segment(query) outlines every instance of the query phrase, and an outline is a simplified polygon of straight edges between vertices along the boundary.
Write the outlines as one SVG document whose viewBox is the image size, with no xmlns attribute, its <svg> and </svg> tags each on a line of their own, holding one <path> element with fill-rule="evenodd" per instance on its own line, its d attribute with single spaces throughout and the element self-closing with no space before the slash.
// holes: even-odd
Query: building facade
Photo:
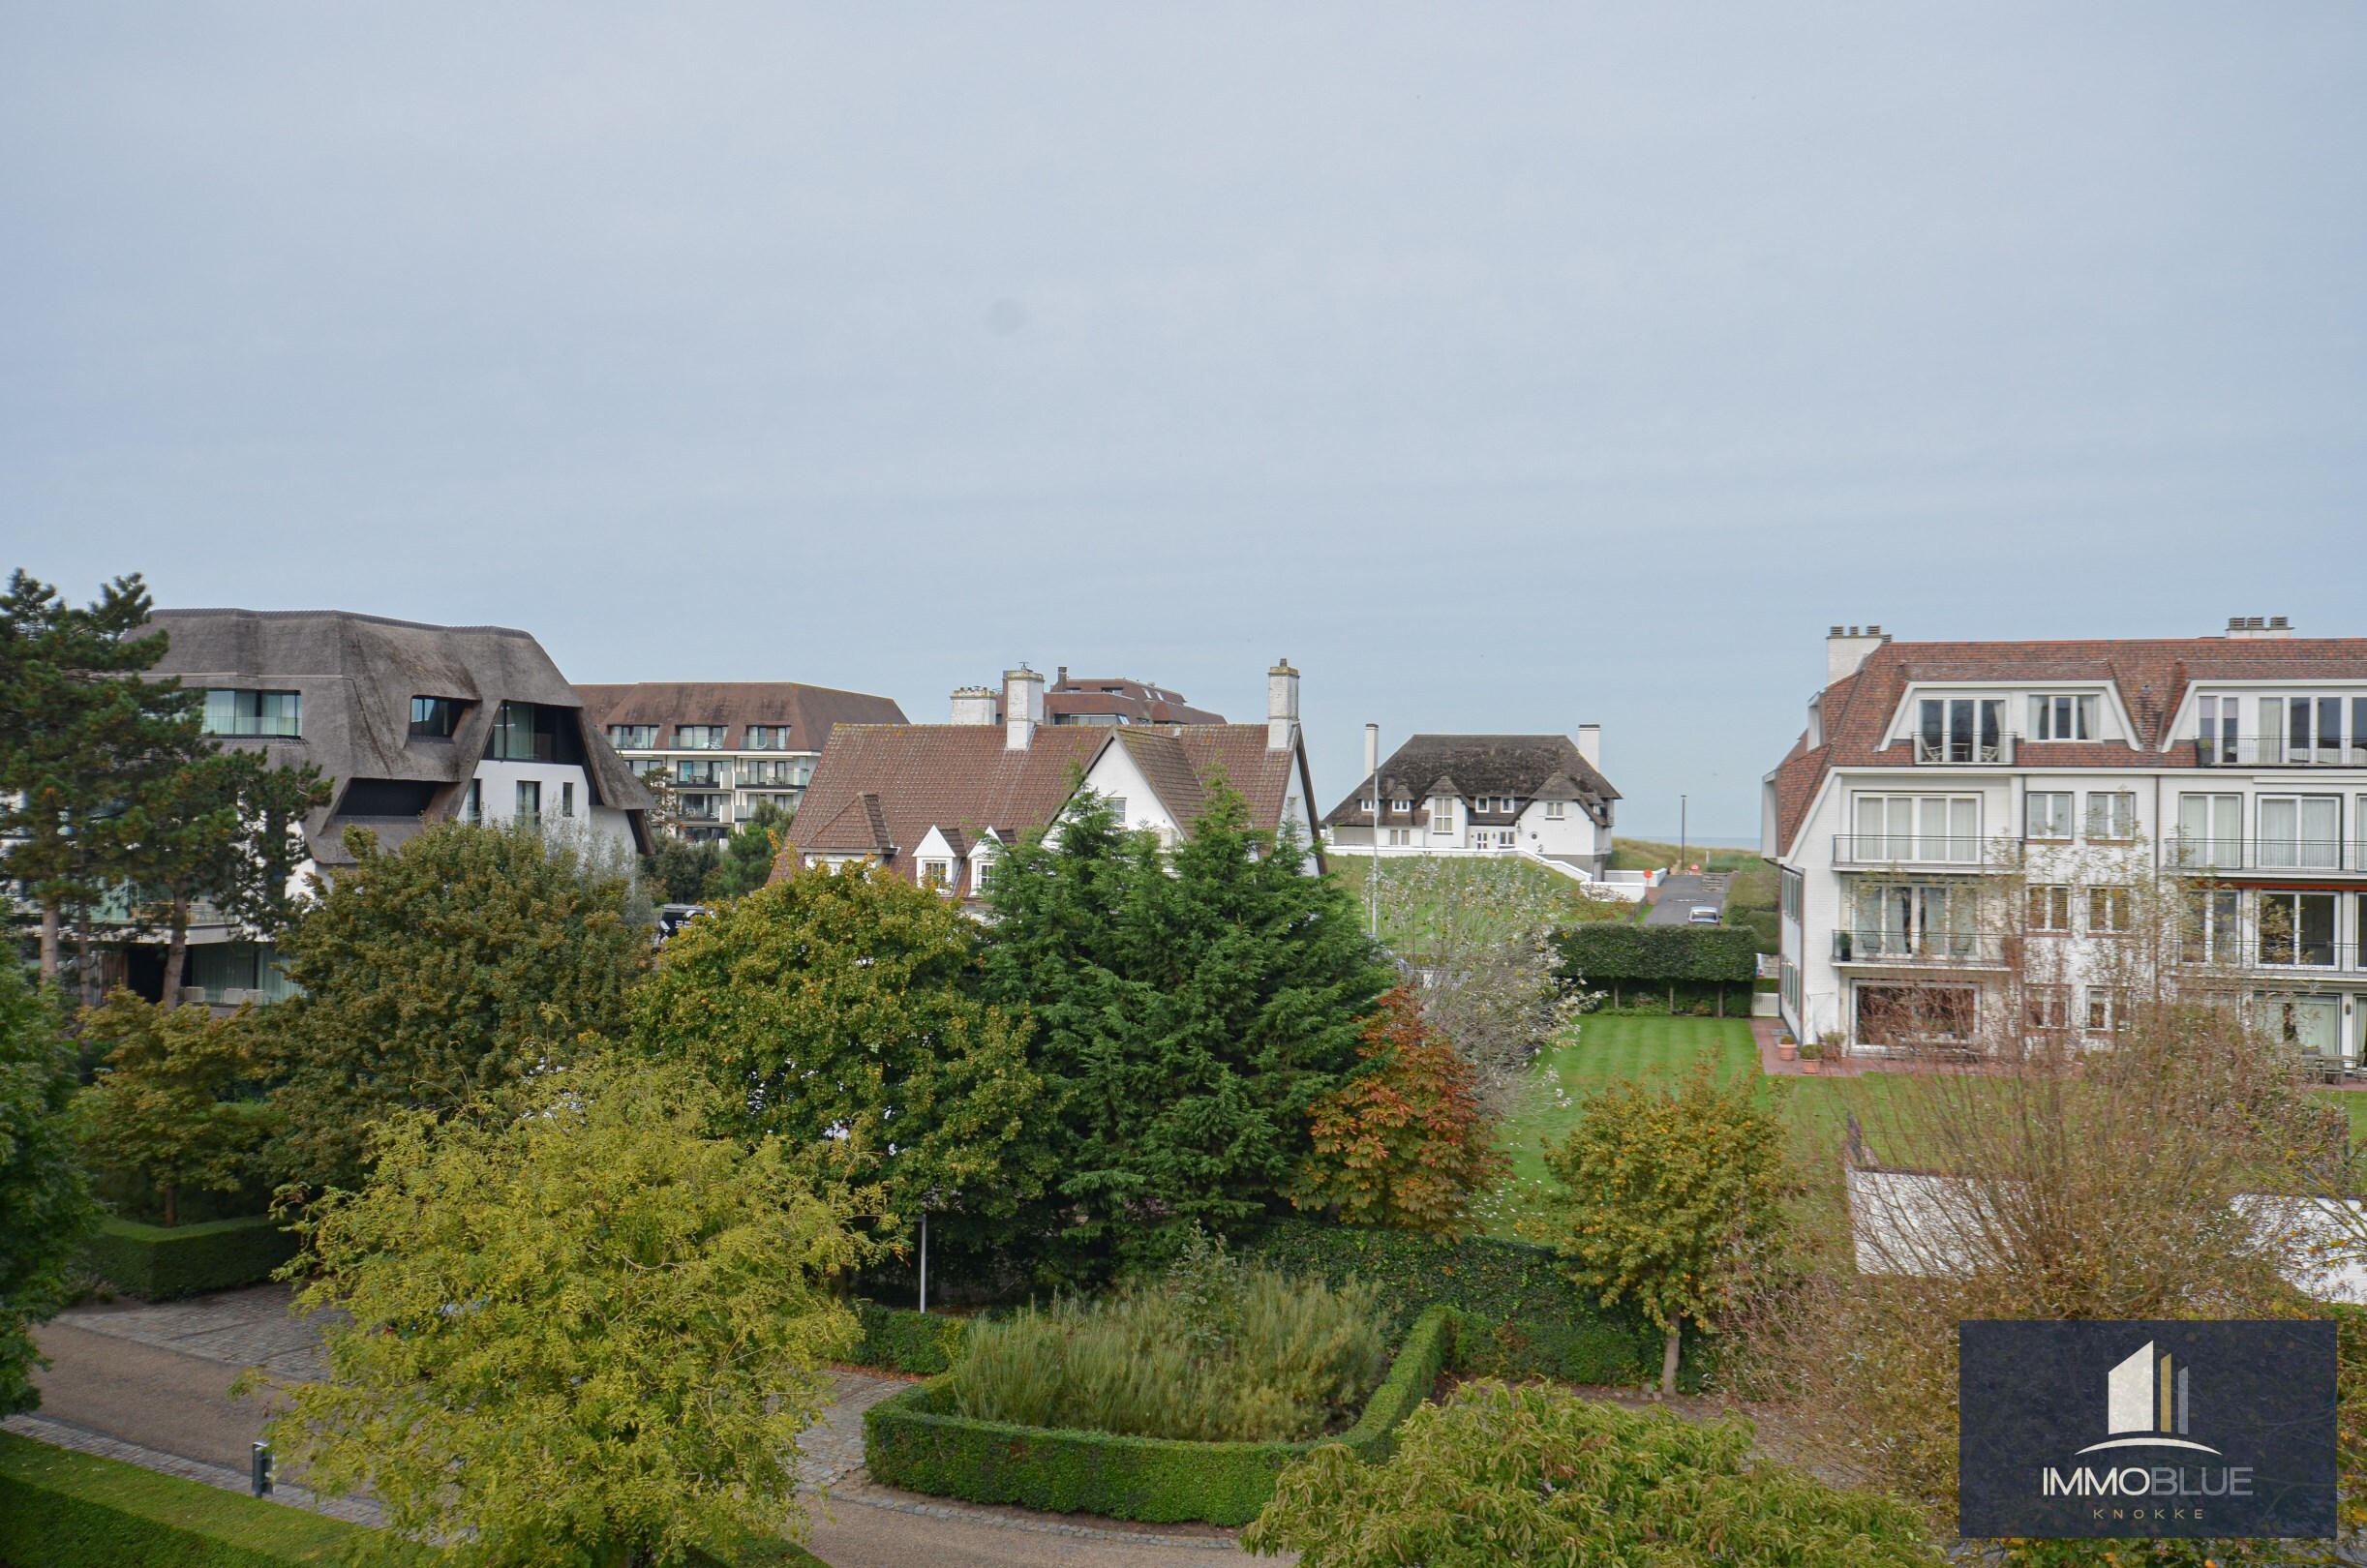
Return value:
<svg viewBox="0 0 2367 1568">
<path fill-rule="evenodd" d="M 2281 618 L 2236 618 L 2222 635 L 2181 640 L 1905 644 L 1872 626 L 1831 629 L 1825 684 L 1809 702 L 1806 733 L 1763 785 L 1762 852 L 1781 869 L 1781 1015 L 1802 1040 L 1836 1035 L 1859 1053 L 1974 1041 L 2031 1026 L 2108 1035 L 2118 1010 L 2112 971 L 2145 889 L 2170 889 L 2177 898 L 2175 962 L 2214 965 L 2297 1047 L 2332 1065 L 2359 1063 L 2367 1006 L 2367 639 L 2299 639 Z M 2013 901 L 1999 923 L 1994 890 L 2009 882 Z M 2010 989 L 2019 989 L 2022 1016 L 2003 1016 Z"/>
<path fill-rule="evenodd" d="M 1271 831 L 1289 826 L 1313 847 L 1310 776 L 1298 718 L 1299 674 L 1285 661 L 1268 672 L 1268 718 L 1264 724 L 1053 721 L 1044 676 L 1024 667 L 1006 673 L 1000 693 L 967 686 L 952 694 L 952 722 L 936 725 L 843 725 L 833 732 L 775 869 L 776 878 L 800 866 L 875 863 L 965 899 L 975 896 L 995 857 L 1030 832 L 1049 829 L 1080 788 L 1109 799 L 1124 824 L 1172 844 L 1188 834 L 1221 779 L 1244 798 L 1251 826 Z"/>
<path fill-rule="evenodd" d="M 647 851 L 648 792 L 586 718 L 578 697 L 531 634 L 511 628 L 433 626 L 351 613 L 158 610 L 151 624 L 167 634 L 167 650 L 152 672 L 204 691 L 203 728 L 225 745 L 262 752 L 273 763 L 315 765 L 333 786 L 331 800 L 304 824 L 311 870 L 332 877 L 354 859 L 343 840 L 348 827 L 367 828 L 389 849 L 439 820 L 530 824 L 609 844 L 619 851 Z M 186 995 L 216 1004 L 273 999 L 287 990 L 268 947 L 201 905 L 193 911 Z M 156 943 L 129 943 L 126 977 L 136 989 L 156 990 L 164 971 Z"/>
<path fill-rule="evenodd" d="M 795 815 L 831 731 L 836 724 L 901 724 L 905 716 L 894 699 L 788 682 L 647 682 L 577 687 L 592 721 L 637 773 L 660 772 L 685 838 L 721 839 L 767 802 Z"/>
<path fill-rule="evenodd" d="M 1366 779 L 1322 820 L 1326 840 L 1342 850 L 1361 850 L 1378 842 L 1383 853 L 1528 854 L 1554 860 L 1599 881 L 1609 865 L 1618 794 L 1600 770 L 1600 726 L 1580 725 L 1576 740 L 1562 735 L 1416 735 L 1384 761 L 1378 760 L 1378 727 L 1368 725 Z"/>
</svg>

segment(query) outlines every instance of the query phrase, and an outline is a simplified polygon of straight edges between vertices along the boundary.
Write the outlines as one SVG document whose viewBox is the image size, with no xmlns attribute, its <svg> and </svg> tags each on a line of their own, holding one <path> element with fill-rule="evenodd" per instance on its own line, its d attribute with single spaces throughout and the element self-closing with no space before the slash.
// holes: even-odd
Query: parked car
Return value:
<svg viewBox="0 0 2367 1568">
<path fill-rule="evenodd" d="M 1697 905 L 1691 909 L 1687 918 L 1687 923 L 1693 925 L 1715 925 L 1721 923 L 1721 911 L 1717 907 Z"/>
</svg>

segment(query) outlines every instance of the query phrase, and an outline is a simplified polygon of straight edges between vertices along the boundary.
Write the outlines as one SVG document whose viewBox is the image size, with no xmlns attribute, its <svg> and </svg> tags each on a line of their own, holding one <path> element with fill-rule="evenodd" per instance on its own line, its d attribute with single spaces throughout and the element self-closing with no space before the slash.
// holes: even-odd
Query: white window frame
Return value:
<svg viewBox="0 0 2367 1568">
<path fill-rule="evenodd" d="M 2071 887 L 2061 884 L 2038 884 L 2030 886 L 2027 909 L 2027 929 L 2033 933 L 2053 934 L 2069 934 L 2073 931 Z"/>
<path fill-rule="evenodd" d="M 2098 843 L 2133 843 L 2137 833 L 2137 792 L 2125 790 L 2091 790 L 2086 793 L 2083 826 L 2086 840 Z M 2104 830 L 2098 830 L 2100 820 Z"/>
<path fill-rule="evenodd" d="M 1981 815 L 1983 802 L 1981 795 L 1895 794 L 1868 791 L 1854 795 L 1851 801 L 1853 839 L 1859 859 L 1891 860 L 1927 864 L 1979 864 L 1982 858 Z M 1880 802 L 1885 825 L 1879 830 L 1867 831 L 1868 807 Z M 1969 825 L 1969 834 L 1955 830 Z"/>
<path fill-rule="evenodd" d="M 1560 800 L 1549 800 L 1544 803 L 1544 816 L 1546 820 L 1564 820 L 1566 802 Z"/>
<path fill-rule="evenodd" d="M 2101 698 L 2094 694 L 2051 693 L 2033 695 L 2030 700 L 2030 733 L 2033 739 L 2048 741 L 2088 740 L 2100 739 Z"/>
<path fill-rule="evenodd" d="M 2024 795 L 2024 842 L 2072 842 L 2076 836 L 2075 793 L 2067 790 L 2032 790 Z M 2048 802 L 2046 828 L 2051 829 L 2059 820 L 2060 831 L 2041 830 L 2039 810 L 2041 801 Z M 2055 809 L 2059 801 L 2059 816 Z"/>
</svg>

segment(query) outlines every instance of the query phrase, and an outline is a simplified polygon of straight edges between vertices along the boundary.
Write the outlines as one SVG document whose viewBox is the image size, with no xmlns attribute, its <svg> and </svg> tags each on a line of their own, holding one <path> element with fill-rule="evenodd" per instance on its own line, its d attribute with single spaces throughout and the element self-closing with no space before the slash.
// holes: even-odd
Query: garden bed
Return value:
<svg viewBox="0 0 2367 1568">
<path fill-rule="evenodd" d="M 1345 1433 L 1307 1441 L 1199 1442 L 978 1421 L 945 1413 L 943 1379 L 934 1379 L 875 1404 L 865 1415 L 865 1459 L 872 1480 L 910 1491 L 984 1503 L 1016 1505 L 1050 1512 L 1081 1512 L 1152 1523 L 1202 1522 L 1225 1525 L 1244 1524 L 1262 1509 L 1284 1465 L 1321 1443 L 1343 1443 L 1367 1462 L 1384 1459 L 1392 1449 L 1394 1429 L 1429 1396 L 1454 1354 L 1461 1314 L 1450 1307 L 1433 1306 L 1419 1315 L 1357 1422 Z"/>
</svg>

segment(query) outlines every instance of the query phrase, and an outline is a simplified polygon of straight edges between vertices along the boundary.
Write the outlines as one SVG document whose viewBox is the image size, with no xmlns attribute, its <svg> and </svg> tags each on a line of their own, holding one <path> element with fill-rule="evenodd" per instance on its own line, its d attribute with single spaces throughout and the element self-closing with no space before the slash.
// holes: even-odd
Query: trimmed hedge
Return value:
<svg viewBox="0 0 2367 1568">
<path fill-rule="evenodd" d="M 1451 1240 L 1409 1231 L 1285 1218 L 1275 1221 L 1243 1247 L 1243 1256 L 1290 1274 L 1322 1279 L 1336 1285 L 1354 1276 L 1381 1286 L 1384 1302 L 1404 1313 L 1446 1304 L 1465 1313 L 1461 1365 L 1487 1375 L 1547 1377 L 1584 1384 L 1649 1385 L 1658 1378 L 1663 1338 L 1636 1312 L 1604 1310 L 1571 1284 L 1551 1249 L 1478 1235 Z M 1680 1388 L 1698 1391 L 1710 1358 L 1700 1335 L 1687 1334 L 1680 1369 Z"/>
<path fill-rule="evenodd" d="M 883 1307 L 868 1301 L 860 1301 L 855 1307 L 863 1337 L 851 1358 L 852 1364 L 929 1376 L 949 1370 L 964 1331 L 964 1319 L 940 1313 L 922 1313 L 913 1310 Z"/>
<path fill-rule="evenodd" d="M 163 1228 L 109 1217 L 85 1250 L 85 1260 L 92 1270 L 123 1292 L 143 1300 L 156 1301 L 260 1282 L 298 1251 L 299 1238 L 267 1217 L 253 1217 Z"/>
<path fill-rule="evenodd" d="M 286 1568 L 343 1562 L 361 1528 L 321 1515 L 0 1432 L 0 1562 L 12 1568 Z M 753 1538 L 725 1564 L 702 1553 L 690 1556 L 702 1568 L 827 1568 L 817 1557 L 785 1539 Z M 397 1555 L 424 1564 L 440 1554 L 414 1549 Z"/>
<path fill-rule="evenodd" d="M 336 1520 L 110 1461 L 0 1432 L 0 1559 L 15 1568 L 281 1568 L 287 1564 L 335 1563 L 357 1527 Z"/>
<path fill-rule="evenodd" d="M 1453 1356 L 1460 1315 L 1450 1307 L 1434 1307 L 1418 1317 L 1357 1423 L 1342 1435 L 1301 1442 L 1199 1442 L 1019 1426 L 974 1420 L 945 1413 L 944 1379 L 934 1379 L 873 1405 L 865 1416 L 865 1460 L 872 1479 L 910 1491 L 981 1502 L 1159 1523 L 1197 1521 L 1236 1526 L 1256 1518 L 1270 1497 L 1280 1469 L 1320 1443 L 1343 1443 L 1370 1462 L 1384 1460 L 1394 1449 L 1394 1429 L 1426 1399 Z"/>
<path fill-rule="evenodd" d="M 1661 926 L 1605 922 L 1575 925 L 1564 929 L 1554 938 L 1562 955 L 1563 978 L 1592 986 L 1641 981 L 1691 981 L 1748 985 L 1756 980 L 1757 935 L 1746 927 L 1670 925 Z"/>
</svg>

